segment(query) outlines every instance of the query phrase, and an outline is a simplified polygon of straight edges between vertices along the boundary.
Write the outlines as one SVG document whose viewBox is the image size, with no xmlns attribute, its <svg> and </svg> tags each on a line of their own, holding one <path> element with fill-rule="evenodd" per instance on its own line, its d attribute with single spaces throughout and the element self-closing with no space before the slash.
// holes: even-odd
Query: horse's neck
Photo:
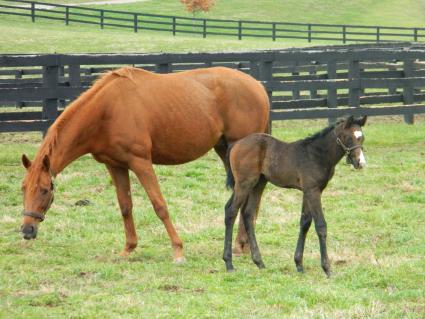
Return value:
<svg viewBox="0 0 425 319">
<path fill-rule="evenodd" d="M 52 174 L 55 176 L 60 173 L 63 169 L 76 159 L 90 151 L 90 144 L 93 140 L 93 135 L 96 131 L 96 122 L 88 116 L 84 110 L 78 110 L 77 112 L 73 112 L 72 116 L 58 119 L 58 122 L 53 125 L 46 136 L 45 141 L 46 143 L 50 143 L 48 153 L 50 160 Z"/>
<path fill-rule="evenodd" d="M 344 155 L 342 148 L 337 144 L 337 138 L 335 132 L 335 130 L 331 130 L 324 136 L 312 142 L 309 146 L 314 149 L 314 153 L 318 160 L 324 165 L 328 166 L 329 170 L 336 166 L 339 161 L 341 160 Z"/>
</svg>

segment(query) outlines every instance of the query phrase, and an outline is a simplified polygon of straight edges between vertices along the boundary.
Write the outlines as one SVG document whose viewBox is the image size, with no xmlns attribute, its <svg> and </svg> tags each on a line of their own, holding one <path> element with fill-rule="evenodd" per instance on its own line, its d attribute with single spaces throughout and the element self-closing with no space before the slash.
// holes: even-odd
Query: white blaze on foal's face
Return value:
<svg viewBox="0 0 425 319">
<path fill-rule="evenodd" d="M 355 130 L 354 132 L 354 136 L 358 139 L 361 139 L 359 138 L 363 136 L 363 135 L 362 131 L 358 130 Z"/>
<path fill-rule="evenodd" d="M 360 150 L 359 161 L 359 166 L 362 167 L 366 166 L 366 160 L 365 158 L 362 150 Z M 356 139 L 360 140 L 363 135 L 362 131 L 358 130 L 355 130 L 354 133 L 353 133 Z"/>
</svg>

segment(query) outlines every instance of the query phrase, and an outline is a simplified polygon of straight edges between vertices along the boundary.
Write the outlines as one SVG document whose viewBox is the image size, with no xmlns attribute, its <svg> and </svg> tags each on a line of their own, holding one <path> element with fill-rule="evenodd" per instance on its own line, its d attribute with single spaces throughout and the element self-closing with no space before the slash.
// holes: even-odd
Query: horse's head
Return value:
<svg viewBox="0 0 425 319">
<path fill-rule="evenodd" d="M 54 196 L 53 193 L 53 180 L 50 168 L 50 161 L 48 156 L 46 155 L 39 160 L 38 159 L 32 162 L 24 155 L 22 157 L 22 162 L 27 171 L 22 184 L 23 200 L 24 209 L 23 212 L 23 220 L 21 230 L 23 234 L 23 238 L 28 240 L 36 238 L 37 234 L 38 223 L 44 220 L 45 214 L 53 201 Z"/>
<path fill-rule="evenodd" d="M 352 116 L 350 116 L 340 124 L 336 131 L 337 138 L 337 142 L 345 152 L 347 156 L 347 162 L 352 164 L 355 169 L 360 169 L 366 166 L 366 162 L 362 148 L 362 145 L 364 141 L 364 135 L 361 128 L 365 125 L 367 119 L 367 115 L 361 118 L 356 119 Z"/>
</svg>

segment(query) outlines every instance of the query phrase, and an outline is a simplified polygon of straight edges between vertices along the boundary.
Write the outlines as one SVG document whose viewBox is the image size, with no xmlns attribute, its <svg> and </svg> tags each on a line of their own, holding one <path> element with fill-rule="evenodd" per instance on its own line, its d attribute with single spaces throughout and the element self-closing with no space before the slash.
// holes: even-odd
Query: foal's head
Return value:
<svg viewBox="0 0 425 319">
<path fill-rule="evenodd" d="M 50 161 L 47 155 L 32 162 L 24 154 L 22 157 L 22 162 L 27 171 L 22 186 L 24 208 L 23 213 L 23 220 L 21 230 L 23 234 L 23 238 L 28 240 L 36 238 L 38 223 L 44 220 L 45 214 L 53 201 L 53 180 L 50 168 Z"/>
<path fill-rule="evenodd" d="M 360 169 L 366 166 L 366 162 L 362 149 L 362 145 L 364 141 L 364 135 L 361 128 L 365 125 L 367 119 L 367 115 L 361 118 L 356 119 L 352 116 L 350 116 L 335 128 L 335 133 L 337 137 L 337 142 L 347 155 L 347 162 L 351 163 L 355 169 Z"/>
</svg>

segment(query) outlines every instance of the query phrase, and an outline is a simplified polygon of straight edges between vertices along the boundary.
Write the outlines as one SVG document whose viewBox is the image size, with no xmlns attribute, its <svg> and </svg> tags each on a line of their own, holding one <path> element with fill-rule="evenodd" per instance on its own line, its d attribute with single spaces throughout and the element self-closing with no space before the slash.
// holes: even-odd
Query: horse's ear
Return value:
<svg viewBox="0 0 425 319">
<path fill-rule="evenodd" d="M 48 172 L 49 172 L 50 168 L 50 161 L 48 155 L 45 155 L 43 158 L 43 169 Z"/>
<path fill-rule="evenodd" d="M 23 154 L 21 159 L 22 161 L 23 166 L 28 170 L 31 165 L 31 162 L 25 154 Z"/>
<path fill-rule="evenodd" d="M 351 116 L 349 116 L 346 120 L 345 124 L 345 128 L 347 129 L 351 127 L 354 121 L 354 118 L 352 114 Z"/>
<path fill-rule="evenodd" d="M 364 126 L 367 120 L 367 115 L 363 116 L 363 117 L 358 119 L 357 122 L 360 126 Z"/>
</svg>

